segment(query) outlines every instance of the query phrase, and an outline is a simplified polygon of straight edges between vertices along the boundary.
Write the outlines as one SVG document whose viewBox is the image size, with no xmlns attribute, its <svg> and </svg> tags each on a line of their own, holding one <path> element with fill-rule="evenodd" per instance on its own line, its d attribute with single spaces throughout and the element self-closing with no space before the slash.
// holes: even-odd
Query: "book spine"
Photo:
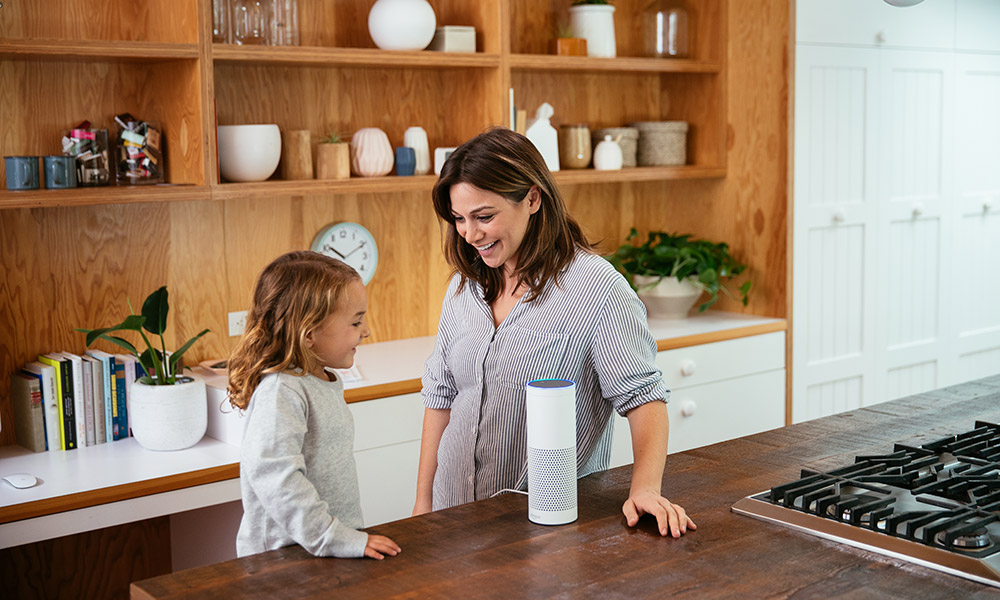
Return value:
<svg viewBox="0 0 1000 600">
<path fill-rule="evenodd" d="M 45 452 L 44 417 L 40 380 L 33 376 L 15 372 L 11 379 L 11 391 L 14 413 L 14 425 L 17 443 L 22 446 L 34 452 Z"/>
<path fill-rule="evenodd" d="M 93 389 L 92 394 L 92 408 L 94 419 L 94 430 L 95 444 L 101 444 L 106 443 L 106 437 L 104 411 L 105 402 L 104 391 L 104 382 L 103 365 L 100 359 L 92 357 L 92 367 L 93 371 L 92 380 Z"/>
<path fill-rule="evenodd" d="M 61 364 L 60 374 L 63 393 L 62 398 L 63 420 L 63 426 L 65 445 L 65 450 L 77 449 L 75 402 L 73 395 L 73 383 L 72 364 L 69 359 L 64 359 Z"/>
<path fill-rule="evenodd" d="M 114 418 L 114 439 L 117 440 L 128 437 L 126 410 L 126 396 L 125 365 L 116 360 L 115 362 L 116 400 L 114 407 L 115 411 Z"/>
<path fill-rule="evenodd" d="M 82 359 L 80 364 L 82 369 L 84 410 L 85 438 L 87 446 L 95 445 L 95 432 L 93 402 L 93 367 L 91 361 Z"/>
<path fill-rule="evenodd" d="M 59 433 L 59 438 L 58 447 L 52 447 L 50 443 L 50 449 L 55 449 L 66 450 L 65 415 L 62 386 L 62 369 L 61 362 L 48 356 L 39 356 L 39 361 L 53 368 L 53 377 L 55 396 L 57 409 L 56 413 Z"/>
<path fill-rule="evenodd" d="M 75 426 L 75 436 L 77 447 L 84 447 L 87 445 L 86 406 L 82 361 L 77 355 L 69 355 L 63 353 L 66 358 L 70 361 L 70 367 L 72 375 L 74 412 Z"/>
</svg>

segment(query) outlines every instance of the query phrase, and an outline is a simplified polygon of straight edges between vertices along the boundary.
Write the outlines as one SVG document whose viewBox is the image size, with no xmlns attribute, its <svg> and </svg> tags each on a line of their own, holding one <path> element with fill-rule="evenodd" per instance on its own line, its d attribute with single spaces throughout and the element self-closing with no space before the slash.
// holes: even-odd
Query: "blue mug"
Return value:
<svg viewBox="0 0 1000 600">
<path fill-rule="evenodd" d="M 6 182 L 7 190 L 29 190 L 38 189 L 40 181 L 39 164 L 39 156 L 5 156 Z"/>
<path fill-rule="evenodd" d="M 76 158 L 72 156 L 61 156 L 56 155 L 44 157 L 45 187 L 51 189 L 60 189 L 73 188 L 77 187 L 77 181 Z"/>
<path fill-rule="evenodd" d="M 395 162 L 396 174 L 399 176 L 410 176 L 414 175 L 415 167 L 415 152 L 413 148 L 409 147 L 397 147 L 395 150 Z"/>
</svg>

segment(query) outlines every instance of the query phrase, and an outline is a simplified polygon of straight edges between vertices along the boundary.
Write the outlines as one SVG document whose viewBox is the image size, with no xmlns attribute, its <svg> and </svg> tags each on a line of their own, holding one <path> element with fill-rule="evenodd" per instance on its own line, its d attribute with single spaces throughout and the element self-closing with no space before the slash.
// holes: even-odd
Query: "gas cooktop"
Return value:
<svg viewBox="0 0 1000 600">
<path fill-rule="evenodd" d="M 891 453 L 873 456 L 857 456 L 853 464 L 825 472 L 802 470 L 800 479 L 742 499 L 731 508 L 735 512 L 788 526 L 814 535 L 902 559 L 1000 588 L 1000 424 L 976 421 L 973 430 L 916 446 L 895 444 Z"/>
</svg>

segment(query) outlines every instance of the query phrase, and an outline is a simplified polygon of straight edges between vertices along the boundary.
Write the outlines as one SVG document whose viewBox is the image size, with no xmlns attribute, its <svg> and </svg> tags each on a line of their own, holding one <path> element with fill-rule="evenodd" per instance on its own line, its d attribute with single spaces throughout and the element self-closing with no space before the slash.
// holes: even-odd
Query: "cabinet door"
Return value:
<svg viewBox="0 0 1000 600">
<path fill-rule="evenodd" d="M 878 92 L 876 79 L 879 73 L 878 49 L 798 46 L 796 66 L 794 199 L 794 232 L 793 291 L 795 315 L 793 334 L 793 421 L 801 421 L 862 406 L 872 393 L 875 370 L 874 332 L 863 316 L 874 314 L 875 271 L 872 258 L 877 220 L 876 172 L 872 167 L 876 157 Z"/>
<path fill-rule="evenodd" d="M 880 0 L 797 0 L 795 5 L 796 15 L 796 43 L 830 43 L 874 46 L 879 45 L 924 48 L 953 48 L 955 41 L 955 0 L 935 0 L 904 8 L 896 7 Z"/>
<path fill-rule="evenodd" d="M 948 291 L 955 312 L 951 346 L 956 365 L 954 377 L 944 383 L 956 383 L 1000 372 L 1000 312 L 997 301 L 1000 295 L 1000 237 L 1000 123 L 1000 55 L 956 55 L 957 75 L 956 149 L 954 162 L 956 171 L 956 200 L 953 204 L 955 227 L 954 257 L 949 261 L 949 269 L 953 271 L 953 284 Z"/>
<path fill-rule="evenodd" d="M 349 405 L 355 421 L 355 455 L 364 521 L 366 527 L 411 516 L 414 503 L 422 426 L 423 408 L 420 393 L 414 393 L 353 403 Z"/>
<path fill-rule="evenodd" d="M 873 120 L 878 132 L 877 152 L 869 167 L 876 172 L 878 216 L 875 226 L 873 261 L 876 272 L 875 303 L 876 311 L 869 321 L 875 332 L 877 373 L 873 396 L 862 398 L 864 406 L 939 388 L 942 382 L 943 360 L 947 353 L 947 321 L 954 314 L 945 303 L 951 272 L 945 263 L 946 249 L 950 247 L 951 221 L 947 207 L 952 204 L 954 185 L 949 157 L 953 156 L 954 60 L 952 53 L 897 50 L 880 50 L 879 55 L 879 103 Z"/>
</svg>

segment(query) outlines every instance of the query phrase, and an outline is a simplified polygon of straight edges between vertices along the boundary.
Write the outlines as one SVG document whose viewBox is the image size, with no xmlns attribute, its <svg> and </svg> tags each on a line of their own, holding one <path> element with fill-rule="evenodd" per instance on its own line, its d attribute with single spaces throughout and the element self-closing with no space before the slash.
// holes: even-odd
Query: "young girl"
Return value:
<svg viewBox="0 0 1000 600">
<path fill-rule="evenodd" d="M 344 400 L 342 380 L 326 368 L 351 368 L 357 344 L 370 335 L 366 321 L 367 293 L 357 273 L 350 266 L 315 252 L 290 252 L 274 260 L 260 275 L 255 288 L 244 335 L 229 361 L 229 391 L 232 404 L 247 412 L 241 455 L 241 488 L 244 513 L 237 537 L 237 555 L 244 556 L 298 543 L 316 556 L 384 558 L 384 554 L 395 555 L 401 550 L 390 538 L 361 532 L 362 516 L 353 447 L 354 424 Z"/>
</svg>

